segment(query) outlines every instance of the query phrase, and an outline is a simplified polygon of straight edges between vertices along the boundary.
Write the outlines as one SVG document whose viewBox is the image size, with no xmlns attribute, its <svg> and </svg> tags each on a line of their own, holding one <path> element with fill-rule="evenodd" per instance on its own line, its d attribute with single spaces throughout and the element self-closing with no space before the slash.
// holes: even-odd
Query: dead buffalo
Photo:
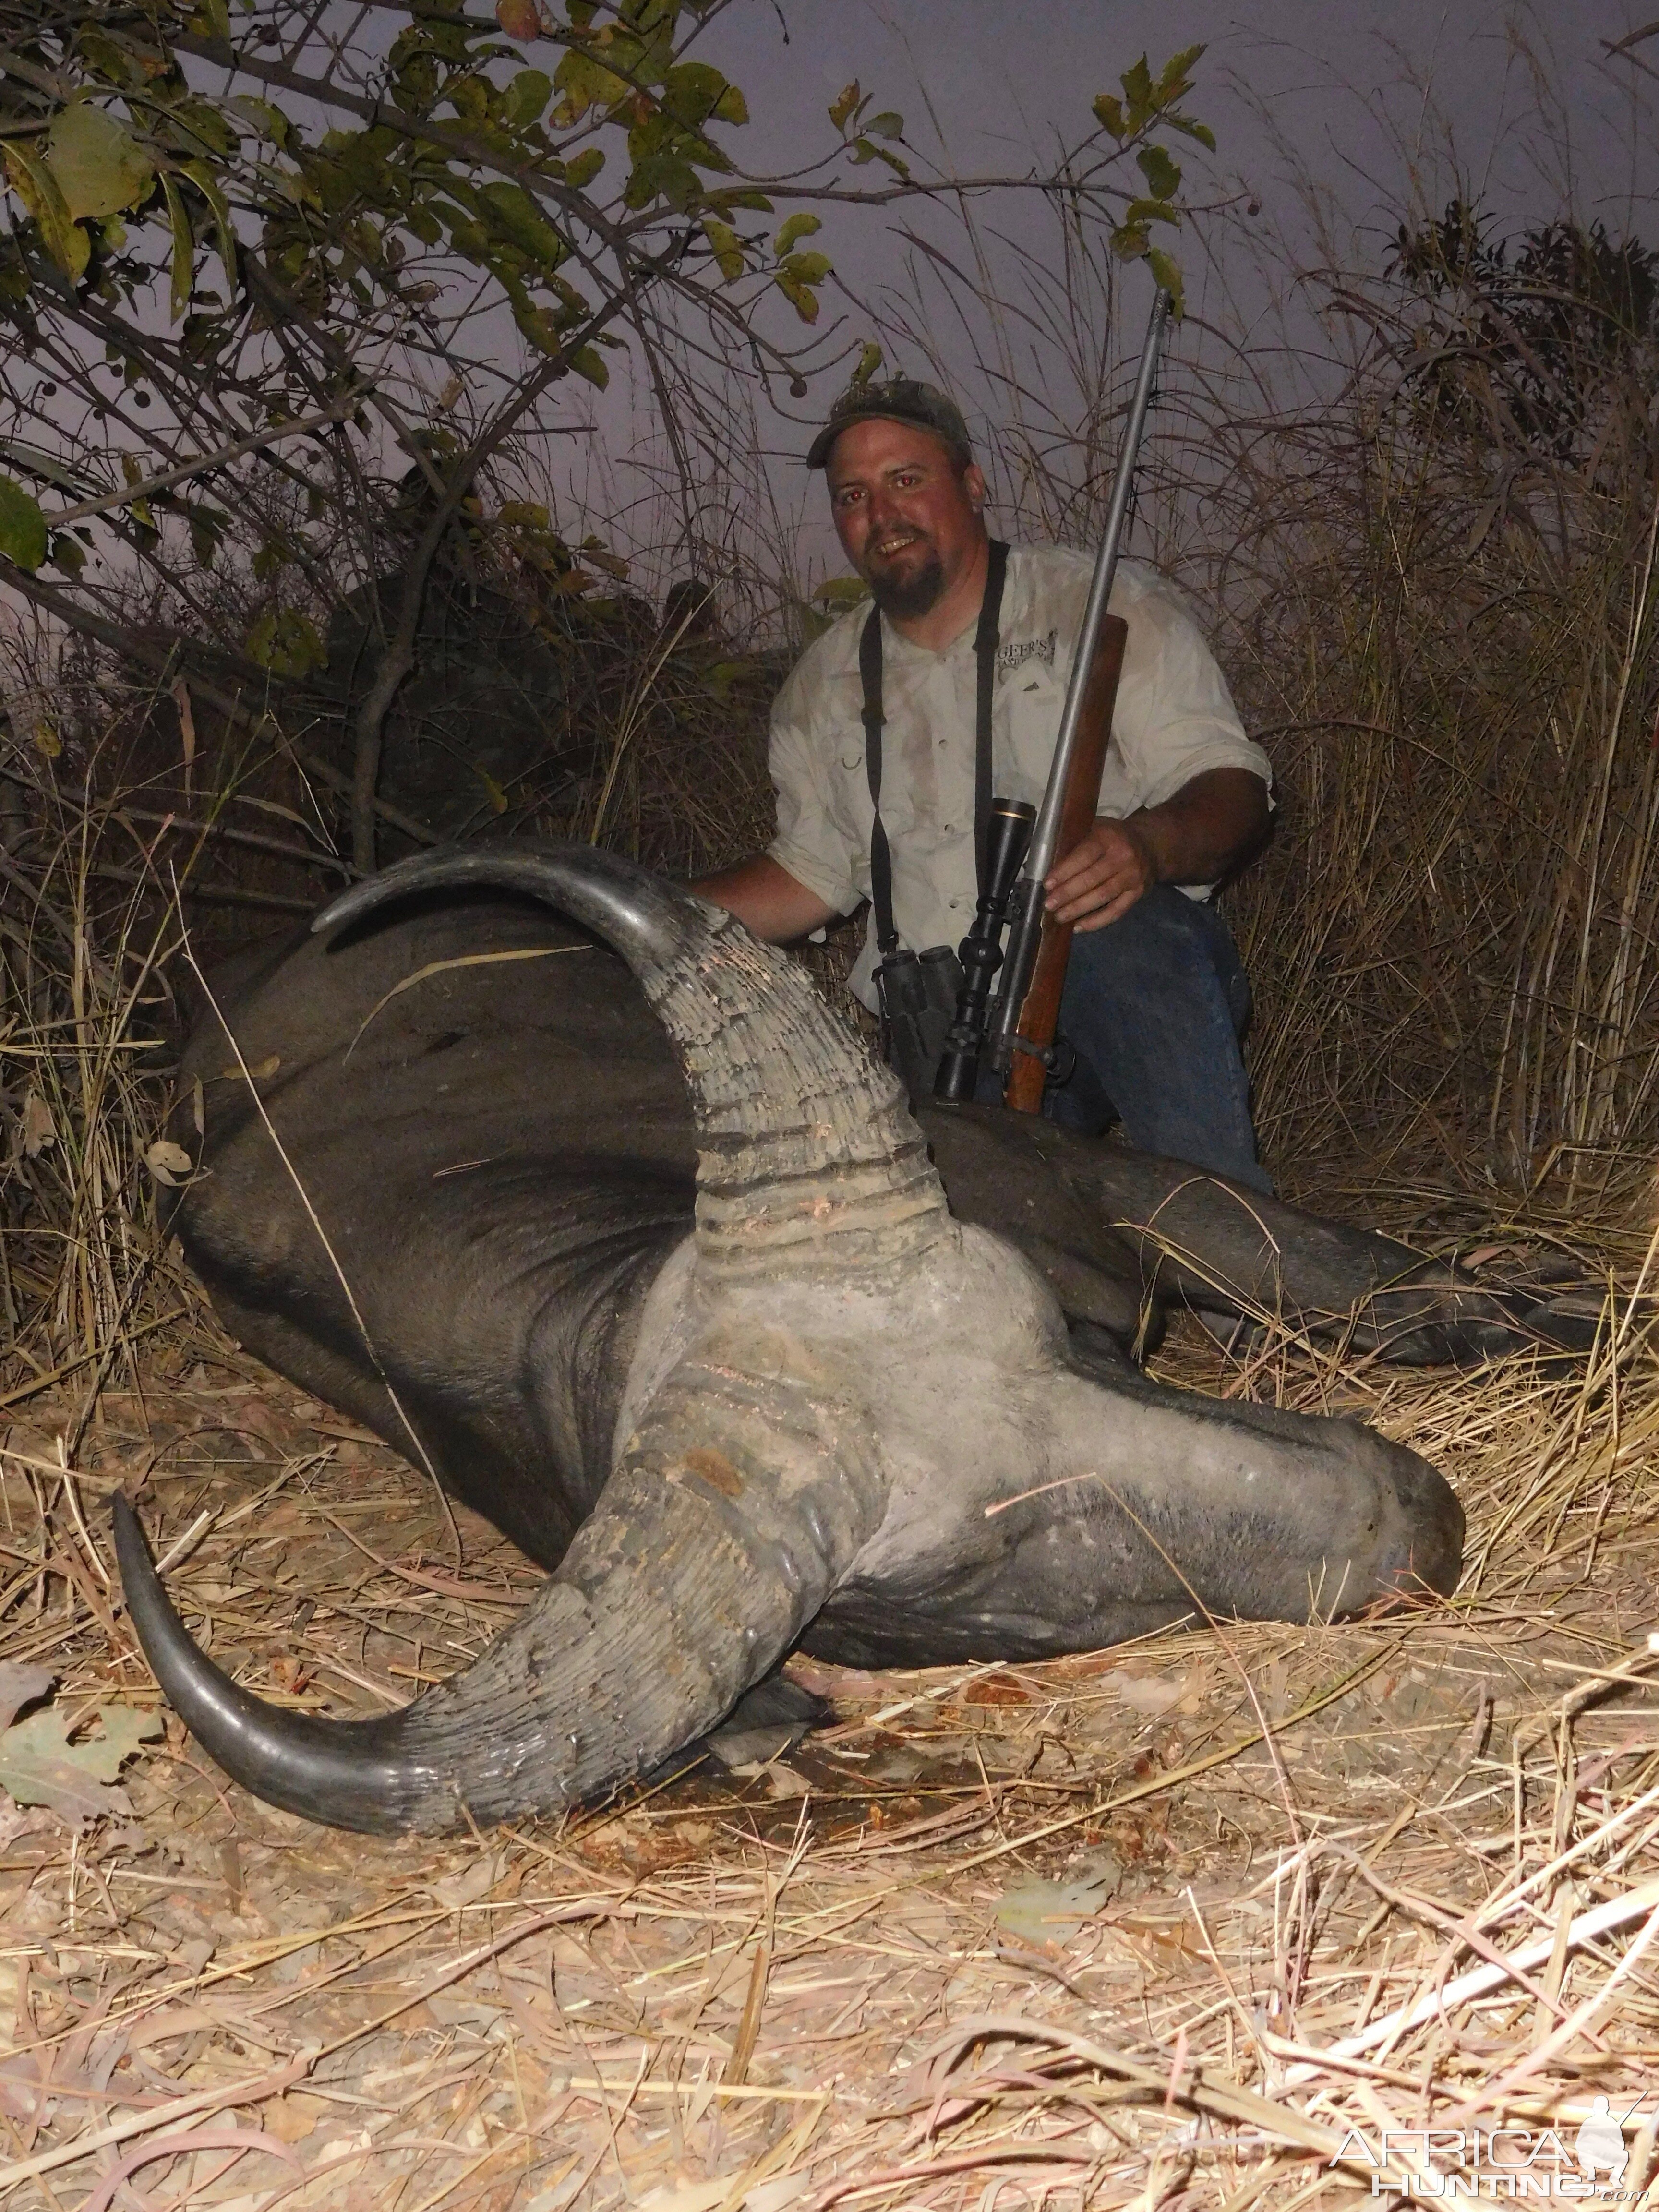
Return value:
<svg viewBox="0 0 1659 2212">
<path fill-rule="evenodd" d="M 1513 1314 L 1399 1248 L 1164 1163 L 994 1110 L 931 1109 L 918 1121 L 797 966 L 717 910 L 592 848 L 520 843 L 463 848 L 410 860 L 337 899 L 307 939 L 222 976 L 188 1047 L 174 1132 L 198 1158 L 173 1222 L 223 1321 L 262 1358 L 411 1455 L 552 1571 L 540 1595 L 471 1668 L 391 1717 L 347 1723 L 268 1709 L 194 1646 L 161 1591 L 131 1509 L 117 1503 L 117 1544 L 131 1616 L 160 1682 L 208 1752 L 256 1795 L 320 1820 L 364 1830 L 434 1830 L 560 1807 L 640 1774 L 714 1725 L 793 1648 L 861 1665 L 1039 1656 L 1107 1644 L 1188 1613 L 1306 1620 L 1454 1586 L 1463 1516 L 1436 1470 L 1362 1426 L 1156 1388 L 1110 1350 L 1170 1295 L 1220 1310 L 1258 1302 L 1419 1358 L 1499 1349 L 1525 1334 Z"/>
</svg>

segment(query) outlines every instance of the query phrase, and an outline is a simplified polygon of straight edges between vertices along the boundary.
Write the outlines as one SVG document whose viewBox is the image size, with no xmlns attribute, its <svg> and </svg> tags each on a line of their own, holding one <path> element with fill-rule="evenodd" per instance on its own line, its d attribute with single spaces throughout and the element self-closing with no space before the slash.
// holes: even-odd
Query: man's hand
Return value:
<svg viewBox="0 0 1659 2212">
<path fill-rule="evenodd" d="M 1103 817 L 1052 871 L 1045 882 L 1045 909 L 1057 920 L 1085 931 L 1103 927 L 1129 910 L 1159 879 L 1156 854 L 1138 826 L 1142 816 L 1123 820 Z"/>
<path fill-rule="evenodd" d="M 1102 817 L 1050 872 L 1044 884 L 1046 908 L 1056 919 L 1085 932 L 1104 927 L 1124 915 L 1158 883 L 1206 884 L 1220 878 L 1249 855 L 1264 837 L 1269 820 L 1266 784 L 1248 769 L 1218 768 L 1201 772 L 1164 803 L 1121 819 Z"/>
</svg>

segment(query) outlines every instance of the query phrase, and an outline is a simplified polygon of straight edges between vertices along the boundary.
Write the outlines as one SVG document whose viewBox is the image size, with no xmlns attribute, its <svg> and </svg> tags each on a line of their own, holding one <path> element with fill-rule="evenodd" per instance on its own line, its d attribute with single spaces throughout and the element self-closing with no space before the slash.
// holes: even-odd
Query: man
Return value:
<svg viewBox="0 0 1659 2212">
<path fill-rule="evenodd" d="M 1267 828 L 1271 772 L 1266 756 L 1245 738 L 1220 672 L 1181 601 L 1148 570 L 1121 564 L 1110 602 L 1129 633 L 1096 826 L 1046 878 L 1048 908 L 1076 927 L 1060 1020 L 1078 1066 L 1045 1102 L 1054 1118 L 1097 1131 L 1116 1111 L 1133 1144 L 1270 1189 L 1257 1158 L 1238 1039 L 1248 1015 L 1249 992 L 1229 931 L 1207 902 L 1210 890 L 1261 844 Z M 825 468 L 836 533 L 878 608 L 884 738 L 878 808 L 890 853 L 892 913 L 900 939 L 913 951 L 961 940 L 975 912 L 975 635 L 994 562 L 982 513 L 986 493 L 958 409 L 932 385 L 899 378 L 844 394 L 808 453 L 809 466 Z M 866 769 L 860 644 L 868 611 L 857 608 L 808 649 L 774 706 L 770 756 L 779 830 L 769 850 L 693 886 L 772 942 L 804 936 L 871 897 L 874 808 Z M 1092 574 L 1090 558 L 1058 549 L 1023 547 L 1010 551 L 997 620 L 991 723 L 996 793 L 1041 800 Z M 874 923 L 851 985 L 873 1007 Z"/>
</svg>

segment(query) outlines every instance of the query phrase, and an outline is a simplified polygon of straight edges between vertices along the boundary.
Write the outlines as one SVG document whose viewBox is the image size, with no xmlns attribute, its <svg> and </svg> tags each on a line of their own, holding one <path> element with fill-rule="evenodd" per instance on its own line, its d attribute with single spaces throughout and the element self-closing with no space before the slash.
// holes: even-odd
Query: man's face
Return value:
<svg viewBox="0 0 1659 2212">
<path fill-rule="evenodd" d="M 981 513 L 986 487 L 976 464 L 959 473 L 948 447 L 933 433 L 912 424 L 878 418 L 853 424 L 836 439 L 825 469 L 836 526 L 844 551 L 884 611 L 901 619 L 925 616 L 975 563 L 986 540 Z"/>
</svg>

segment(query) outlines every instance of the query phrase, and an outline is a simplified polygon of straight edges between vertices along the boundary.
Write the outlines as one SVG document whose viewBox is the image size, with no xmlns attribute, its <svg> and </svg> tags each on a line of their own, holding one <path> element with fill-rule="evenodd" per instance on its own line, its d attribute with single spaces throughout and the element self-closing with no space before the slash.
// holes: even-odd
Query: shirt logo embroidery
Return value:
<svg viewBox="0 0 1659 2212">
<path fill-rule="evenodd" d="M 996 668 L 1000 677 L 1009 675 L 1030 660 L 1037 659 L 1052 667 L 1055 659 L 1057 631 L 1051 628 L 1046 637 L 1029 639 L 1000 646 L 996 654 Z"/>
</svg>

